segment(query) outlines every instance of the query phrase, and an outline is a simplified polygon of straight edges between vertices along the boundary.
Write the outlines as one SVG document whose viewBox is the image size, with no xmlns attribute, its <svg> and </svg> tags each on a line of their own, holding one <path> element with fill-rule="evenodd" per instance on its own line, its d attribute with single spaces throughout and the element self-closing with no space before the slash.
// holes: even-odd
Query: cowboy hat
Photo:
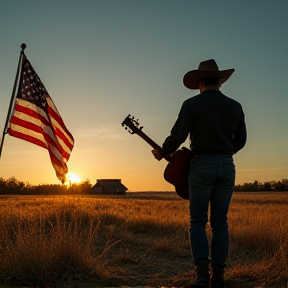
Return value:
<svg viewBox="0 0 288 288">
<path fill-rule="evenodd" d="M 192 70 L 186 73 L 183 78 L 183 82 L 185 86 L 189 89 L 198 89 L 199 87 L 198 85 L 201 80 L 208 78 L 217 78 L 221 80 L 221 84 L 222 84 L 227 81 L 232 74 L 235 70 L 236 69 L 230 69 L 219 71 L 219 69 L 214 59 L 209 59 L 211 60 L 207 60 L 200 63 L 197 70 Z"/>
</svg>

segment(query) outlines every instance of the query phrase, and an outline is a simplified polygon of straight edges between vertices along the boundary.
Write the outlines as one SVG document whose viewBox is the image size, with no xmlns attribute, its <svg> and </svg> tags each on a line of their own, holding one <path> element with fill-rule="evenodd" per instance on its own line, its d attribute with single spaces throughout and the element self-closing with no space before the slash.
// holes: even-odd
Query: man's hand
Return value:
<svg viewBox="0 0 288 288">
<path fill-rule="evenodd" d="M 155 158 L 156 159 L 159 161 L 163 158 L 163 154 L 161 149 L 154 149 L 151 151 Z"/>
</svg>

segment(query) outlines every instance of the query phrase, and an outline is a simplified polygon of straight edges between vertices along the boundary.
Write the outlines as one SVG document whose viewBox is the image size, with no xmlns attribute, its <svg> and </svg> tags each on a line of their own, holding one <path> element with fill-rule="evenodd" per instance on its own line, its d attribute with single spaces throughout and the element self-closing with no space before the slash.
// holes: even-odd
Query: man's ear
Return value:
<svg viewBox="0 0 288 288">
<path fill-rule="evenodd" d="M 201 93 L 203 91 L 205 86 L 203 81 L 199 81 L 198 86 Z"/>
</svg>

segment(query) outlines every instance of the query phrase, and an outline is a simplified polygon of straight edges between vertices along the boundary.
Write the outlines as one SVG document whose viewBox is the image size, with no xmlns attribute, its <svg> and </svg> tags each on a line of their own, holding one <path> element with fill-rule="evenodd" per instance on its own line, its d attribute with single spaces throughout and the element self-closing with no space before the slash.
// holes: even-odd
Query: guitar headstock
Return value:
<svg viewBox="0 0 288 288">
<path fill-rule="evenodd" d="M 125 130 L 128 130 L 129 133 L 132 134 L 136 133 L 137 134 L 142 131 L 143 126 L 139 127 L 139 119 L 135 119 L 134 116 L 132 116 L 129 114 L 124 120 L 122 123 L 122 126 L 125 127 Z"/>
</svg>

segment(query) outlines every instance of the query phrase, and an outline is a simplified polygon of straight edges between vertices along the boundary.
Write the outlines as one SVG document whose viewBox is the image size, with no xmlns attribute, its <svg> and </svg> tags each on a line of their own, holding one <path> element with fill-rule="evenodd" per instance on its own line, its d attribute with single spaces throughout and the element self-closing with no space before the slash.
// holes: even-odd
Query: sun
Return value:
<svg viewBox="0 0 288 288">
<path fill-rule="evenodd" d="M 72 184 L 76 184 L 80 183 L 81 179 L 80 176 L 74 173 L 70 173 L 70 171 L 67 175 L 67 180 Z"/>
</svg>

